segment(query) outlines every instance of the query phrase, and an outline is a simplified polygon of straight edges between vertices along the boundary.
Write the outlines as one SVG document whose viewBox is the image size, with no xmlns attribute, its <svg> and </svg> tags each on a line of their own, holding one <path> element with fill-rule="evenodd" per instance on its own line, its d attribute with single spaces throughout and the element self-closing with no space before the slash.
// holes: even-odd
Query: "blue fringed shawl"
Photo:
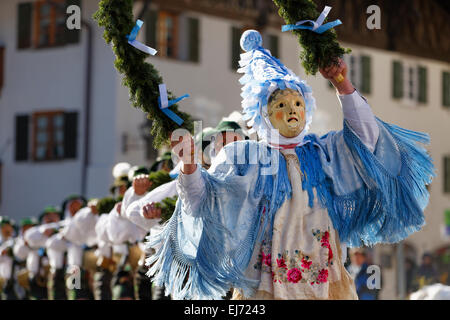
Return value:
<svg viewBox="0 0 450 320">
<path fill-rule="evenodd" d="M 201 174 L 205 184 L 205 195 L 198 210 L 189 213 L 189 206 L 184 206 L 180 197 L 173 215 L 160 234 L 149 237 L 148 247 L 160 246 L 156 253 L 147 259 L 147 265 L 152 265 L 147 275 L 154 275 L 154 282 L 158 285 L 164 285 L 174 299 L 221 299 L 231 287 L 242 289 L 245 296 L 250 296 L 258 286 L 260 280 L 246 278 L 244 274 L 252 255 L 256 242 L 261 240 L 263 230 L 271 230 L 274 216 L 283 203 L 291 197 L 291 188 L 284 158 L 279 151 L 253 141 L 244 141 L 227 145 L 219 155 L 218 160 L 208 172 L 202 169 Z M 425 149 L 416 143 L 429 143 L 428 135 L 403 129 L 378 120 L 380 134 L 375 151 L 370 152 L 345 122 L 343 131 L 332 132 L 321 138 L 311 134 L 305 137 L 306 144 L 296 149 L 304 176 L 301 187 L 309 194 L 309 206 L 313 205 L 315 189 L 319 204 L 326 208 L 341 241 L 351 246 L 372 245 L 382 242 L 390 243 L 399 241 L 421 228 L 424 224 L 423 210 L 428 202 L 428 193 L 425 186 L 430 183 L 434 172 L 432 161 Z M 269 168 L 275 168 L 276 173 L 266 174 Z M 234 164 L 229 164 L 227 160 L 234 160 Z M 242 162 L 236 162 L 238 156 Z"/>
</svg>

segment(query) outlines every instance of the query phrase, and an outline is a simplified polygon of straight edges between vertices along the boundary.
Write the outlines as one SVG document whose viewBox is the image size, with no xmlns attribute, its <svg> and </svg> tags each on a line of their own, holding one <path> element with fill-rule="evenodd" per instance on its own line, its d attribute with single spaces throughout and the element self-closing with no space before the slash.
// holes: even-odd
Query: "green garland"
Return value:
<svg viewBox="0 0 450 320">
<path fill-rule="evenodd" d="M 152 64 L 144 62 L 148 55 L 140 51 L 129 45 L 126 37 L 131 31 L 135 24 L 132 11 L 133 7 L 133 0 L 102 0 L 99 4 L 99 10 L 93 15 L 99 25 L 105 29 L 103 36 L 107 44 L 111 44 L 116 57 L 115 66 L 120 73 L 124 75 L 123 84 L 129 88 L 130 100 L 133 106 L 140 109 L 146 113 L 148 118 L 153 122 L 151 133 L 154 137 L 154 146 L 157 148 L 163 144 L 168 142 L 172 131 L 180 127 L 163 113 L 158 107 L 159 85 L 163 83 L 162 78 Z M 176 104 L 170 107 L 172 111 L 179 115 L 184 121 L 182 127 L 192 132 L 193 128 L 192 120 L 188 114 L 179 111 Z M 168 91 L 168 97 L 170 100 L 176 98 Z"/>
<path fill-rule="evenodd" d="M 307 30 L 297 30 L 291 31 L 299 37 L 299 43 L 304 49 L 300 55 L 300 59 L 302 60 L 302 64 L 307 74 L 315 75 L 320 68 L 326 67 L 337 63 L 338 59 L 347 53 L 351 53 L 351 50 L 342 48 L 337 41 L 337 36 L 334 29 L 330 29 L 322 34 L 318 34 Z M 285 20 L 287 24 L 294 24 L 299 21 L 304 20 L 311 20 L 315 21 L 320 15 L 316 8 L 316 4 L 311 0 L 273 0 L 275 4 L 279 7 L 279 15 Z"/>
<path fill-rule="evenodd" d="M 114 207 L 117 201 L 113 198 L 111 197 L 106 197 L 99 200 L 97 205 L 97 209 L 100 214 L 107 213 L 109 213 Z"/>
<path fill-rule="evenodd" d="M 163 199 L 160 203 L 156 203 L 156 207 L 161 208 L 161 219 L 160 224 L 163 224 L 171 218 L 175 209 L 176 204 L 178 197 L 177 196 L 170 198 L 170 197 Z"/>
<path fill-rule="evenodd" d="M 160 170 L 156 172 L 151 172 L 149 176 L 149 180 L 153 183 L 152 184 L 149 190 L 150 191 L 157 188 L 158 187 L 173 180 L 170 176 L 171 175 L 167 172 L 163 170 Z"/>
</svg>

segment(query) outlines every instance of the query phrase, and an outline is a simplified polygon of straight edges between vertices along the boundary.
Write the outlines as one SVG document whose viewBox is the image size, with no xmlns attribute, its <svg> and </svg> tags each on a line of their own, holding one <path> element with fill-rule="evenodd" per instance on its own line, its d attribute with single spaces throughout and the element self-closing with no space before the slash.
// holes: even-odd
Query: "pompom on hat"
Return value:
<svg viewBox="0 0 450 320">
<path fill-rule="evenodd" d="M 313 113 L 316 107 L 311 88 L 302 80 L 290 70 L 283 65 L 281 61 L 272 56 L 269 50 L 263 48 L 262 38 L 259 32 L 255 30 L 248 30 L 243 33 L 240 41 L 241 47 L 247 53 L 241 54 L 240 67 L 237 72 L 245 74 L 239 81 L 243 86 L 241 95 L 242 97 L 243 118 L 254 131 L 256 131 L 260 139 L 267 142 L 273 142 L 281 144 L 301 144 L 309 129 L 312 119 Z M 305 127 L 299 136 L 292 138 L 287 138 L 278 134 L 274 136 L 273 132 L 277 132 L 273 127 L 268 118 L 267 109 L 268 100 L 272 93 L 278 89 L 283 90 L 288 88 L 299 92 L 305 101 L 306 109 L 306 120 Z"/>
</svg>

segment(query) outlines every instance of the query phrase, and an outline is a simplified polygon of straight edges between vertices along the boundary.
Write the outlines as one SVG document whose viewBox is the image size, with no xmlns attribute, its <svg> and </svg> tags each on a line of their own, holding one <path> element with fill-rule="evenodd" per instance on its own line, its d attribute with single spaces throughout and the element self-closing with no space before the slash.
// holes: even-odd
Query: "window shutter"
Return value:
<svg viewBox="0 0 450 320">
<path fill-rule="evenodd" d="M 69 44 L 74 44 L 79 43 L 81 30 L 77 30 L 77 29 L 70 30 L 67 28 L 65 28 L 66 32 L 66 43 Z M 66 4 L 64 12 L 64 14 L 66 10 L 70 5 L 75 5 L 81 8 L 81 0 L 66 0 Z M 82 9 L 81 12 L 82 14 Z"/>
<path fill-rule="evenodd" d="M 442 75 L 442 79 L 443 101 L 443 105 L 447 107 L 450 107 L 450 72 L 443 72 Z"/>
<path fill-rule="evenodd" d="M 418 70 L 418 78 L 419 90 L 418 101 L 422 103 L 426 103 L 427 101 L 427 69 L 424 67 L 419 67 Z"/>
<path fill-rule="evenodd" d="M 18 34 L 17 45 L 19 49 L 23 49 L 31 47 L 31 37 L 32 15 L 33 7 L 32 3 L 18 3 L 18 22 L 17 26 Z"/>
<path fill-rule="evenodd" d="M 77 156 L 77 146 L 78 124 L 78 112 L 69 112 L 65 113 L 64 120 L 64 158 L 69 159 L 75 159 Z"/>
<path fill-rule="evenodd" d="M 402 63 L 398 61 L 394 61 L 393 64 L 393 97 L 396 98 L 402 98 L 403 96 L 403 67 Z"/>
<path fill-rule="evenodd" d="M 444 156 L 444 193 L 450 193 L 450 157 L 446 156 L 445 158 Z"/>
<path fill-rule="evenodd" d="M 361 78 L 361 82 L 362 80 L 361 87 L 361 92 L 366 94 L 370 94 L 371 92 L 371 57 L 369 56 L 361 56 L 361 73 L 362 71 Z"/>
<path fill-rule="evenodd" d="M 146 26 L 146 42 L 149 46 L 158 50 L 157 39 L 157 24 L 158 16 L 157 11 L 153 10 L 149 10 L 146 15 L 146 20 L 144 25 Z"/>
<path fill-rule="evenodd" d="M 29 134 L 29 115 L 18 115 L 15 119 L 15 161 L 24 161 L 28 160 L 28 156 Z"/>
<path fill-rule="evenodd" d="M 269 44 L 269 49 L 271 52 L 272 56 L 279 58 L 279 40 L 278 36 L 274 35 L 270 35 L 268 36 Z"/>
<path fill-rule="evenodd" d="M 188 53 L 189 57 L 188 60 L 192 62 L 199 62 L 199 20 L 196 18 L 188 18 L 188 34 L 189 44 L 188 42 L 189 49 Z"/>
<path fill-rule="evenodd" d="M 231 50 L 232 50 L 231 55 L 231 68 L 236 71 L 239 67 L 240 53 L 241 55 L 240 41 L 241 33 L 242 33 L 241 29 L 236 27 L 232 27 Z"/>
</svg>

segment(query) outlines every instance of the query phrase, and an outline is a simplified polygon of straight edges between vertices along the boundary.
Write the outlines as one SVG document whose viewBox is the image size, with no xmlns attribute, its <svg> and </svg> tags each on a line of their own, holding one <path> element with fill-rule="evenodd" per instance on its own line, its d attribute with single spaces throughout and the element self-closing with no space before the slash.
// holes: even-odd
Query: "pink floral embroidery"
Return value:
<svg viewBox="0 0 450 320">
<path fill-rule="evenodd" d="M 294 252 L 285 251 L 277 254 L 273 262 L 271 258 L 271 243 L 263 241 L 258 261 L 259 269 L 263 272 L 269 273 L 272 277 L 273 282 L 281 284 L 285 283 L 302 284 L 308 284 L 312 286 L 319 285 L 328 282 L 329 271 L 328 269 L 332 264 L 333 253 L 331 249 L 330 240 L 331 235 L 329 230 L 324 232 L 318 229 L 311 231 L 317 241 L 319 246 L 327 249 L 328 259 L 322 262 L 315 261 L 309 256 L 300 250 L 294 250 Z"/>
<path fill-rule="evenodd" d="M 318 281 L 322 283 L 323 283 L 327 282 L 328 278 L 328 271 L 327 269 L 323 269 L 319 271 L 318 277 Z"/>
<path fill-rule="evenodd" d="M 312 263 L 312 261 L 307 261 L 304 257 L 301 262 L 302 262 L 302 263 L 301 267 L 305 269 L 309 270 Z"/>
<path fill-rule="evenodd" d="M 262 263 L 266 264 L 265 265 L 270 267 L 271 265 L 271 254 L 264 254 L 264 252 L 261 252 L 262 256 Z"/>
<path fill-rule="evenodd" d="M 278 268 L 288 269 L 287 268 L 286 263 L 284 258 L 279 259 L 275 260 L 277 261 Z"/>
<path fill-rule="evenodd" d="M 300 270 L 296 268 L 291 268 L 287 273 L 287 278 L 289 282 L 294 283 L 298 283 L 302 278 L 301 272 Z"/>
<path fill-rule="evenodd" d="M 330 244 L 330 233 L 328 231 L 324 231 L 326 232 L 323 234 L 322 240 L 319 241 L 321 242 L 323 247 L 329 246 Z"/>
</svg>

